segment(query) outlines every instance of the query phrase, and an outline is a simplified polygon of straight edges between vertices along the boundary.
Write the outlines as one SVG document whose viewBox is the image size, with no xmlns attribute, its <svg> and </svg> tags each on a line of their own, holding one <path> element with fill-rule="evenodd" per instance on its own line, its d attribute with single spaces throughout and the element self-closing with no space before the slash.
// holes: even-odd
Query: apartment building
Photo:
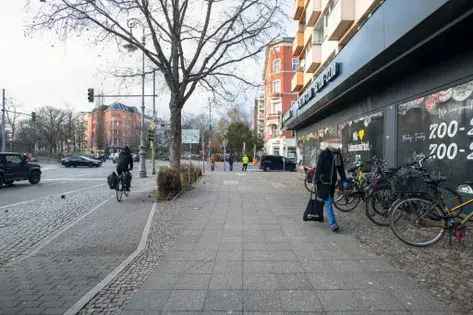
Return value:
<svg viewBox="0 0 473 315">
<path fill-rule="evenodd" d="M 470 39 L 473 22 L 473 1 L 463 0 L 417 0 L 413 1 L 381 0 L 296 0 L 291 14 L 298 25 L 292 48 L 293 56 L 299 58 L 300 62 L 290 88 L 299 95 L 293 106 L 282 117 L 283 129 L 296 131 L 297 145 L 305 165 L 314 165 L 321 148 L 328 144 L 340 148 L 348 165 L 360 161 L 366 161 L 374 155 L 383 158 L 393 167 L 412 161 L 424 154 L 434 155 L 430 166 L 449 178 L 451 185 L 473 178 L 473 44 Z"/>
<path fill-rule="evenodd" d="M 253 126 L 252 126 L 256 133 L 258 137 L 262 138 L 264 137 L 264 133 L 265 125 L 264 126 L 265 118 L 265 109 L 264 94 L 261 94 L 255 98 L 254 108 L 253 115 Z"/>
<path fill-rule="evenodd" d="M 114 103 L 108 106 L 101 106 L 96 108 L 91 112 L 86 114 L 85 118 L 86 124 L 86 139 L 89 149 L 93 150 L 109 148 L 119 148 L 127 145 L 136 149 L 139 143 L 140 125 L 140 119 L 141 115 L 138 111 L 136 107 L 132 107 L 119 103 Z"/>
<path fill-rule="evenodd" d="M 298 63 L 297 58 L 293 57 L 292 51 L 293 37 L 288 37 L 273 41 L 266 49 L 263 78 L 264 82 L 264 128 L 263 137 L 265 145 L 265 153 L 268 154 L 285 156 L 289 158 L 296 158 L 296 141 L 293 131 L 281 131 L 281 119 L 283 114 L 289 110 L 295 100 L 297 95 L 291 91 L 291 81 Z"/>
</svg>

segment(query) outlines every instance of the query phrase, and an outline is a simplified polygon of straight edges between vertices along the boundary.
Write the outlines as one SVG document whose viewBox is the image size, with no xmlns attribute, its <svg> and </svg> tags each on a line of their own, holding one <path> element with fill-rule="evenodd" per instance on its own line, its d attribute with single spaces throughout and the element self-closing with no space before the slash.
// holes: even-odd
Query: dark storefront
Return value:
<svg viewBox="0 0 473 315">
<path fill-rule="evenodd" d="M 419 0 L 410 3 L 410 7 L 405 6 L 403 1 L 387 1 L 382 4 L 353 38 L 340 52 L 315 81 L 324 83 L 306 90 L 292 110 L 291 118 L 284 122 L 286 128 L 296 130 L 303 163 L 312 166 L 324 142 L 341 148 L 348 162 L 365 161 L 373 156 L 384 158 L 393 166 L 411 161 L 421 154 L 431 154 L 435 157 L 430 166 L 448 177 L 454 185 L 473 178 L 473 42 L 470 37 L 473 26 L 473 1 Z M 325 74 L 327 80 L 319 79 Z"/>
</svg>

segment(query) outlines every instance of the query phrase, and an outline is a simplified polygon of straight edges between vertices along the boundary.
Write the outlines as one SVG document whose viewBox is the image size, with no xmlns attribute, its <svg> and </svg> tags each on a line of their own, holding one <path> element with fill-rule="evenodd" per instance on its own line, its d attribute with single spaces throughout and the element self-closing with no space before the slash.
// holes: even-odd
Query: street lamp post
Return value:
<svg viewBox="0 0 473 315">
<path fill-rule="evenodd" d="M 140 158 L 139 171 L 139 177 L 143 178 L 147 176 L 146 169 L 146 159 L 145 134 L 144 130 L 145 126 L 145 54 L 143 50 L 142 55 L 142 101 L 141 108 L 142 114 L 141 118 L 140 135 L 140 147 L 139 154 Z M 144 47 L 146 43 L 145 34 L 145 26 L 140 20 L 136 19 L 129 19 L 128 22 L 128 27 L 132 30 L 138 23 L 142 28 L 142 44 Z M 129 44 L 125 46 L 131 51 L 136 50 L 136 47 Z"/>
<path fill-rule="evenodd" d="M 155 97 L 156 93 L 156 69 L 154 69 L 153 72 L 153 117 L 154 127 L 153 129 L 154 137 L 152 141 L 152 155 L 151 153 L 152 159 L 152 174 L 155 175 L 156 173 L 156 146 L 157 148 L 156 141 L 156 136 L 157 120 L 156 99 Z"/>
</svg>

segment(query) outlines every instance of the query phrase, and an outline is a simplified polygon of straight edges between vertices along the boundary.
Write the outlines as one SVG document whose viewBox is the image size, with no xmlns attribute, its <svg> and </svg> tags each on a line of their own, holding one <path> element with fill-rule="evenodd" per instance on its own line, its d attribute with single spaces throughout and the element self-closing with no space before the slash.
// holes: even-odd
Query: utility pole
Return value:
<svg viewBox="0 0 473 315">
<path fill-rule="evenodd" d="M 209 118 L 209 129 L 208 152 L 208 162 L 210 166 L 211 160 L 211 145 L 212 127 L 212 105 L 210 97 L 208 99 Z"/>
<path fill-rule="evenodd" d="M 153 72 L 153 117 L 154 127 L 153 129 L 154 137 L 151 143 L 151 147 L 152 153 L 151 151 L 152 165 L 152 175 L 156 175 L 156 160 L 155 162 L 156 156 L 156 138 L 157 119 L 156 102 L 155 96 L 156 94 L 156 69 L 154 69 Z"/>
<path fill-rule="evenodd" d="M 4 152 L 6 151 L 6 131 L 5 127 L 6 121 L 6 102 L 5 89 L 2 89 L 2 132 L 2 142 L 1 151 Z"/>
</svg>

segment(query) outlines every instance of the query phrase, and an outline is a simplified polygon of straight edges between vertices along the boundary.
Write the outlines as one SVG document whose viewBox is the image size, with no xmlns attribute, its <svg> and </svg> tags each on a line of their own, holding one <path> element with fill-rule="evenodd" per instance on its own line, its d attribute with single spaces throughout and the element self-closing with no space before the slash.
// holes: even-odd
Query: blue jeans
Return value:
<svg viewBox="0 0 473 315">
<path fill-rule="evenodd" d="M 333 207 L 333 199 L 329 196 L 328 198 L 324 200 L 324 206 L 326 213 L 329 225 L 337 225 Z"/>
</svg>

